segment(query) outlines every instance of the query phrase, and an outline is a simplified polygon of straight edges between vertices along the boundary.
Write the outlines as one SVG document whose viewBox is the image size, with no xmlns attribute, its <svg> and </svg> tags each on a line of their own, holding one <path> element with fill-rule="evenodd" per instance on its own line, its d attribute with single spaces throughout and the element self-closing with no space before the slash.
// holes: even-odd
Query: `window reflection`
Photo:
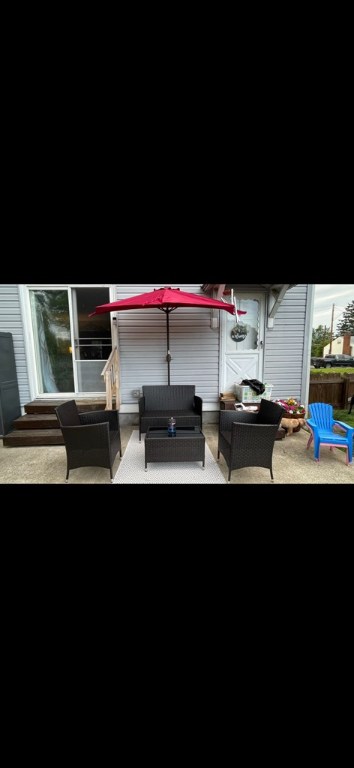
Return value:
<svg viewBox="0 0 354 768">
<path fill-rule="evenodd" d="M 32 319 L 34 330 L 35 346 L 38 377 L 41 384 L 42 393 L 74 392 L 74 383 L 72 361 L 68 295 L 67 291 L 43 290 L 30 291 Z"/>
</svg>

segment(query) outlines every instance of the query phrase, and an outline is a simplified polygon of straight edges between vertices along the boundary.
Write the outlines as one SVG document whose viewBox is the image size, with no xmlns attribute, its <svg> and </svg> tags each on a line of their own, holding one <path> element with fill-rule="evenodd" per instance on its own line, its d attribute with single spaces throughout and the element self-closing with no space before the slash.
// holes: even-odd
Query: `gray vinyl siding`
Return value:
<svg viewBox="0 0 354 768">
<path fill-rule="evenodd" d="M 0 285 L 0 331 L 12 333 L 13 339 L 18 381 L 21 406 L 30 401 L 30 395 L 25 348 L 24 342 L 23 325 L 21 311 L 18 285 Z"/>
<path fill-rule="evenodd" d="M 171 384 L 195 384 L 196 394 L 203 398 L 203 404 L 217 403 L 219 396 L 219 329 L 211 329 L 211 311 L 194 308 L 188 309 L 179 308 L 170 314 Z M 133 390 L 142 388 L 144 384 L 167 384 L 167 357 L 166 314 L 157 309 L 135 311 L 118 312 L 119 341 L 121 373 L 121 394 L 122 404 L 137 403 L 137 398 L 133 396 Z M 159 287 L 154 284 L 117 285 L 116 296 L 117 300 L 147 292 Z M 179 284 L 180 290 L 204 295 L 199 284 Z"/>
<path fill-rule="evenodd" d="M 306 311 L 309 285 L 301 284 L 288 290 L 275 316 L 273 329 L 266 329 L 265 340 L 265 348 L 263 381 L 273 383 L 272 398 L 293 396 L 304 399 L 307 394 L 302 392 L 303 378 L 303 367 L 307 365 L 305 340 L 306 324 Z"/>
</svg>

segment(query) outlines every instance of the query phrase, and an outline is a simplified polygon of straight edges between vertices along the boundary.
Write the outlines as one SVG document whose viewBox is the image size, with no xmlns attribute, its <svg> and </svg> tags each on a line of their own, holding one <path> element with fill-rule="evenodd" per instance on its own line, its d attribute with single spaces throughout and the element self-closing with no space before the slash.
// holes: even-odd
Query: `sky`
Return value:
<svg viewBox="0 0 354 768">
<path fill-rule="evenodd" d="M 337 321 L 339 321 L 343 312 L 351 301 L 354 301 L 354 284 L 316 284 L 314 306 L 313 325 L 314 329 L 320 325 L 325 325 L 330 328 L 331 323 L 332 305 L 335 304 L 333 330 L 336 331 Z"/>
</svg>

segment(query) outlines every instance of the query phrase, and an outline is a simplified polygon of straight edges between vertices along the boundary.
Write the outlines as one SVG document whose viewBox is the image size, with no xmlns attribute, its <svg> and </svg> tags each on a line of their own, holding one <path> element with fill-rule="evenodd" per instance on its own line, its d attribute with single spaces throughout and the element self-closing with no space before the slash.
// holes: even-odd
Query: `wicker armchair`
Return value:
<svg viewBox="0 0 354 768">
<path fill-rule="evenodd" d="M 273 482 L 272 460 L 274 444 L 283 412 L 281 407 L 262 398 L 259 413 L 254 413 L 242 411 L 220 411 L 218 450 L 218 461 L 222 452 L 229 469 L 228 482 L 231 478 L 231 472 L 235 469 L 252 466 L 264 467 L 270 470 L 271 478 Z"/>
<path fill-rule="evenodd" d="M 110 478 L 113 483 L 112 467 L 118 451 L 122 457 L 120 433 L 119 418 L 119 411 L 93 411 L 79 414 L 75 400 L 71 400 L 59 406 L 55 410 L 64 439 L 67 457 L 67 467 L 66 482 L 68 481 L 69 471 L 76 468 L 88 466 L 100 466 L 110 470 Z"/>
</svg>

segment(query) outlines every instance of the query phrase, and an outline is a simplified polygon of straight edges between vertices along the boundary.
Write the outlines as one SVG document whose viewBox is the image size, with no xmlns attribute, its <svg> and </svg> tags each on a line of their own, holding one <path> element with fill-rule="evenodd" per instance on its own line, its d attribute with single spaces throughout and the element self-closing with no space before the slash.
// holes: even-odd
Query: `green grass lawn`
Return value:
<svg viewBox="0 0 354 768">
<path fill-rule="evenodd" d="M 347 424 L 352 427 L 354 427 L 354 411 L 353 409 L 351 414 L 348 414 L 348 410 L 334 410 L 334 419 L 341 421 Z"/>
</svg>

